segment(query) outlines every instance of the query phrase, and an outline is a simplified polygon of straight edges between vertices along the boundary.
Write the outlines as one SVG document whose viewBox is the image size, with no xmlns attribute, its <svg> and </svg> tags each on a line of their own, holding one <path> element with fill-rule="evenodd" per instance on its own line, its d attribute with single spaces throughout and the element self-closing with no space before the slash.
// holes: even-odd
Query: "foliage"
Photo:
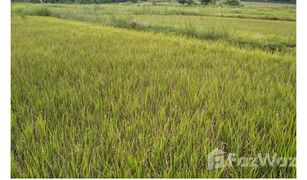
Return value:
<svg viewBox="0 0 307 180">
<path fill-rule="evenodd" d="M 212 1 L 210 0 L 200 0 L 201 3 L 207 5 Z"/>
<path fill-rule="evenodd" d="M 196 4 L 194 0 L 187 0 L 187 4 L 190 5 L 195 5 Z"/>
<path fill-rule="evenodd" d="M 224 2 L 222 2 L 226 5 L 231 6 L 239 6 L 241 4 L 240 0 L 224 0 Z"/>
<path fill-rule="evenodd" d="M 47 3 L 79 3 L 83 4 L 102 3 L 111 3 L 128 2 L 132 0 L 10 0 L 13 2 L 27 2 L 38 3 L 42 2 Z M 259 0 L 259 2 L 283 2 L 292 3 L 296 3 L 296 0 Z M 212 4 L 216 4 L 217 2 L 218 1 L 222 1 L 224 0 L 200 0 L 203 4 L 207 4 L 211 3 Z M 192 0 L 178 0 L 178 2 L 184 4 Z M 236 0 L 233 1 L 235 2 L 228 2 L 229 0 L 226 0 L 227 4 L 229 3 L 233 6 L 232 4 L 237 3 Z M 145 2 L 148 0 L 138 0 L 141 2 Z M 131 1 L 136 2 L 138 2 L 139 1 L 133 0 Z M 256 0 L 252 0 L 254 1 Z M 230 0 L 231 1 L 233 0 Z"/>
<path fill-rule="evenodd" d="M 12 12 L 13 14 L 22 15 L 40 16 L 51 16 L 51 11 L 45 6 L 41 6 L 42 5 L 38 6 L 33 6 L 28 8 L 24 8 L 21 6 L 17 6 L 13 7 L 13 12 Z"/>
<path fill-rule="evenodd" d="M 178 0 L 178 3 L 183 4 L 187 3 L 187 0 Z"/>
<path fill-rule="evenodd" d="M 207 5 L 209 4 L 214 5 L 220 5 L 235 6 L 239 6 L 241 4 L 240 0 L 200 0 L 202 4 Z"/>
</svg>

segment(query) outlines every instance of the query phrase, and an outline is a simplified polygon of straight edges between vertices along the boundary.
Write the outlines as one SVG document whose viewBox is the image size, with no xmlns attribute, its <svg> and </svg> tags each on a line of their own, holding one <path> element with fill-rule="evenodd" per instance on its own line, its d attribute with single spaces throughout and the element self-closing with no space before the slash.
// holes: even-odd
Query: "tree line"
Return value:
<svg viewBox="0 0 307 180">
<path fill-rule="evenodd" d="M 241 0 L 244 2 L 271 2 L 286 3 L 296 3 L 296 0 Z"/>
<path fill-rule="evenodd" d="M 75 3 L 86 4 L 90 4 L 109 3 L 113 3 L 126 2 L 130 1 L 131 2 L 140 2 L 145 0 L 12 0 L 12 2 L 22 2 L 39 3 Z"/>
<path fill-rule="evenodd" d="M 10 0 L 13 2 L 22 2 L 41 3 L 78 3 L 82 4 L 101 3 L 110 3 L 129 2 L 142 2 L 151 1 L 149 0 Z M 198 0 L 199 1 L 203 4 L 214 4 L 221 3 L 221 2 L 227 5 L 238 5 L 240 4 L 240 0 Z M 248 2 L 248 1 L 255 2 L 277 2 L 292 3 L 296 3 L 296 0 L 241 0 Z M 179 3 L 184 4 L 190 4 L 188 5 L 194 4 L 197 0 L 177 0 Z"/>
</svg>

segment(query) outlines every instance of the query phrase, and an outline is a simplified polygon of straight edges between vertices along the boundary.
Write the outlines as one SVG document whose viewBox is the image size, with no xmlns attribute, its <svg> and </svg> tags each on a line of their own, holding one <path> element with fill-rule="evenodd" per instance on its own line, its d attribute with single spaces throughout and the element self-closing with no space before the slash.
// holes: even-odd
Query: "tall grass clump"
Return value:
<svg viewBox="0 0 307 180">
<path fill-rule="evenodd" d="M 38 5 L 29 7 L 21 5 L 17 5 L 12 7 L 12 14 L 20 15 L 39 16 L 51 16 L 51 12 L 47 6 L 43 5 Z"/>
<path fill-rule="evenodd" d="M 230 36 L 230 32 L 225 29 L 217 28 L 205 28 L 205 29 L 201 31 L 197 29 L 195 23 L 190 22 L 186 22 L 183 28 L 177 30 L 179 34 L 186 35 L 184 36 L 191 37 L 206 40 L 222 40 L 227 41 Z"/>
<path fill-rule="evenodd" d="M 131 29 L 139 30 L 143 30 L 147 28 L 147 25 L 145 24 L 143 24 L 135 20 L 134 20 L 130 17 L 129 16 L 124 18 L 122 17 L 120 18 L 113 15 L 109 16 L 111 17 L 108 22 L 108 25 L 110 25 L 115 27 Z"/>
</svg>

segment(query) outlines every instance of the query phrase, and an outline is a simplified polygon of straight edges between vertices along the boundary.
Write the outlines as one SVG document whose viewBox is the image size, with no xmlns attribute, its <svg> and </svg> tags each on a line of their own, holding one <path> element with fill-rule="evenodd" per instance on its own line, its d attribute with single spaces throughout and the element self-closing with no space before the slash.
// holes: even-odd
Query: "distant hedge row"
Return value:
<svg viewBox="0 0 307 180">
<path fill-rule="evenodd" d="M 24 2 L 39 3 L 43 2 L 44 3 L 79 3 L 83 4 L 98 3 L 115 3 L 133 1 L 131 2 L 145 1 L 143 0 L 10 0 L 13 2 Z"/>
<path fill-rule="evenodd" d="M 296 3 L 296 0 L 240 0 L 243 2 L 272 2 L 287 3 Z"/>
<path fill-rule="evenodd" d="M 130 1 L 134 2 L 138 2 L 149 1 L 149 0 L 10 0 L 13 2 L 27 2 L 38 3 L 42 2 L 47 3 L 111 3 L 126 2 Z M 296 0 L 242 0 L 240 1 L 253 2 L 277 2 L 292 3 L 296 3 Z M 193 2 L 193 0 L 176 0 L 180 3 L 184 2 L 186 3 Z M 205 4 L 207 4 L 203 2 L 210 2 L 210 0 L 199 0 Z M 154 1 L 155 0 L 150 0 L 152 1 Z M 215 1 L 217 0 L 213 0 Z"/>
</svg>

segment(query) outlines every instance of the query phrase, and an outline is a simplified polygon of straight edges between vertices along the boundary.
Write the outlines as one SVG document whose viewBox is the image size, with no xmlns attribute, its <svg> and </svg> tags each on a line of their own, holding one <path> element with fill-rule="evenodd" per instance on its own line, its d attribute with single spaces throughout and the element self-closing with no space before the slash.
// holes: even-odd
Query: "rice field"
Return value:
<svg viewBox="0 0 307 180">
<path fill-rule="evenodd" d="M 89 5 L 47 4 L 43 5 L 17 3 L 12 6 L 11 108 L 11 177 L 16 178 L 81 178 L 132 177 L 173 178 L 244 177 L 291 178 L 296 177 L 296 168 L 291 166 L 227 166 L 210 170 L 208 164 L 208 154 L 217 148 L 228 154 L 235 153 L 239 157 L 254 157 L 260 154 L 276 154 L 280 157 L 296 157 L 296 72 L 295 7 L 266 7 L 251 5 L 238 8 L 193 6 L 185 7 L 174 4 L 123 4 Z"/>
<path fill-rule="evenodd" d="M 259 48 L 263 50 L 278 51 L 294 51 L 296 44 L 296 26 L 295 17 L 296 11 L 294 7 L 280 8 L 257 8 L 243 7 L 239 8 L 215 7 L 195 7 L 162 5 L 154 5 L 147 3 L 143 4 L 89 5 L 76 5 L 58 4 L 54 5 L 26 4 L 17 4 L 12 7 L 13 14 L 22 15 L 39 15 L 56 17 L 66 19 L 96 23 L 116 27 L 155 32 L 182 35 L 199 39 L 224 41 L 229 44 L 246 48 Z"/>
</svg>

